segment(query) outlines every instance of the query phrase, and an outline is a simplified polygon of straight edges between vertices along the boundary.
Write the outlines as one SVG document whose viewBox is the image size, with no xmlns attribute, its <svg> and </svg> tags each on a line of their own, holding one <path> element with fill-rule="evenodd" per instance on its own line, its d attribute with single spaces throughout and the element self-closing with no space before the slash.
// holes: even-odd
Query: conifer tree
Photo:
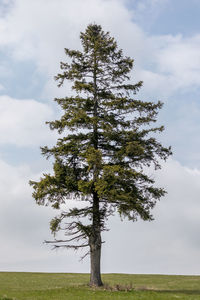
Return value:
<svg viewBox="0 0 200 300">
<path fill-rule="evenodd" d="M 164 189 L 155 187 L 153 179 L 144 172 L 146 168 L 154 165 L 155 169 L 160 168 L 160 160 L 166 160 L 171 153 L 171 149 L 163 147 L 157 140 L 154 134 L 163 131 L 163 126 L 151 127 L 156 121 L 157 113 L 162 106 L 161 102 L 147 102 L 139 100 L 135 96 L 143 82 L 131 84 L 129 74 L 133 67 L 133 59 L 123 56 L 123 52 L 119 49 L 115 40 L 108 32 L 104 32 L 100 25 L 92 24 L 87 27 L 85 32 L 80 34 L 83 51 L 65 49 L 66 55 L 72 63 L 60 62 L 61 71 L 55 78 L 58 82 L 58 86 L 62 86 L 66 80 L 72 82 L 72 94 L 63 98 L 54 99 L 62 107 L 63 115 L 59 120 L 48 122 L 51 130 L 57 130 L 62 136 L 57 140 L 57 144 L 53 148 L 41 147 L 43 156 L 54 157 L 53 174 L 44 174 L 39 182 L 31 181 L 34 190 L 33 195 L 38 205 L 45 205 L 50 204 L 54 208 L 62 211 L 51 221 L 50 226 L 52 232 L 55 236 L 60 230 L 64 230 L 67 239 L 55 239 L 49 242 L 54 244 L 55 248 L 61 247 L 77 249 L 85 247 L 89 249 L 91 269 L 90 284 L 97 286 L 102 285 L 100 268 L 101 248 L 102 243 L 101 234 L 106 228 L 106 219 L 115 212 L 135 222 L 139 216 L 144 220 L 152 220 L 151 210 L 155 204 L 165 193 Z M 67 200 L 74 200 L 75 207 L 61 210 L 64 203 L 67 208 Z"/>
</svg>

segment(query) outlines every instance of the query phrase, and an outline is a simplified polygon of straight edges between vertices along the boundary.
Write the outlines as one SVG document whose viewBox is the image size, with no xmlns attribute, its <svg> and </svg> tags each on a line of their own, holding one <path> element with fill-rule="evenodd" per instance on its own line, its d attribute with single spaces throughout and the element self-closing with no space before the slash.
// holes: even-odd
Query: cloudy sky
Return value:
<svg viewBox="0 0 200 300">
<path fill-rule="evenodd" d="M 52 99 L 69 92 L 69 86 L 58 89 L 53 79 L 59 70 L 59 62 L 65 59 L 63 48 L 80 49 L 79 33 L 84 30 L 89 23 L 95 22 L 102 25 L 103 29 L 115 37 L 125 54 L 135 58 L 135 68 L 133 74 L 133 81 L 144 80 L 144 85 L 138 97 L 144 100 L 162 100 L 165 105 L 160 113 L 158 122 L 165 125 L 166 130 L 159 138 L 165 146 L 171 145 L 174 154 L 156 175 L 158 185 L 166 188 L 168 195 L 160 201 L 154 210 L 155 221 L 130 223 L 126 221 L 121 222 L 118 217 L 113 217 L 109 222 L 110 231 L 105 234 L 102 257 L 102 272 L 179 274 L 199 274 L 200 250 L 200 86 L 200 2 L 195 0 L 60 0 L 0 0 L 0 184 L 0 234 L 1 238 L 0 257 L 0 271 L 84 272 L 89 272 L 89 260 L 79 262 L 80 254 L 69 251 L 53 251 L 42 242 L 50 237 L 49 222 L 56 212 L 46 207 L 37 206 L 31 196 L 31 189 L 28 184 L 29 179 L 38 179 L 42 172 L 51 169 L 51 164 L 41 156 L 39 147 L 45 145 L 53 145 L 58 137 L 45 125 L 45 121 L 53 120 L 59 116 L 59 111 Z"/>
</svg>

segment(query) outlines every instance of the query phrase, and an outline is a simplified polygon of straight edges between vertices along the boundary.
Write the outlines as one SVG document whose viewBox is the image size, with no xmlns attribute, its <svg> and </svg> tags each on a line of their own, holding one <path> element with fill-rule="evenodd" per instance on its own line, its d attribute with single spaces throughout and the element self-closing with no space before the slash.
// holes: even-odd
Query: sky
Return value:
<svg viewBox="0 0 200 300">
<path fill-rule="evenodd" d="M 79 34 L 91 23 L 98 23 L 117 40 L 119 47 L 123 49 L 124 54 L 134 58 L 133 82 L 144 81 L 143 87 L 137 97 L 143 100 L 154 101 L 161 100 L 164 104 L 158 118 L 158 124 L 165 125 L 165 131 L 158 137 L 164 146 L 172 145 L 173 155 L 154 175 L 158 186 L 163 187 L 169 192 L 162 198 L 153 211 L 154 221 L 122 222 L 118 216 L 112 217 L 108 222 L 109 231 L 103 234 L 102 265 L 102 272 L 161 274 L 199 274 L 200 246 L 200 104 L 200 2 L 196 0 L 66 0 L 0 0 L 0 185 L 0 234 L 1 238 L 0 257 L 0 271 L 74 272 L 89 272 L 89 259 L 80 262 L 81 253 L 67 250 L 53 251 L 44 241 L 52 238 L 49 228 L 49 221 L 58 213 L 49 207 L 37 206 L 32 197 L 32 190 L 28 183 L 29 179 L 38 180 L 43 172 L 50 172 L 53 164 L 40 155 L 40 146 L 54 145 L 58 136 L 44 123 L 59 118 L 60 112 L 53 99 L 70 93 L 69 84 L 59 90 L 53 78 L 59 71 L 59 61 L 65 61 L 64 48 L 81 49 Z"/>
</svg>

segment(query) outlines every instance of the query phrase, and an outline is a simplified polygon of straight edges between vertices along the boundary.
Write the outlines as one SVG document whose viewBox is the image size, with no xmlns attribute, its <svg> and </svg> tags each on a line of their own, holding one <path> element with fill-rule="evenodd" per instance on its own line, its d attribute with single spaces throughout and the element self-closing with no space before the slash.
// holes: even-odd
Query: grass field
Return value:
<svg viewBox="0 0 200 300">
<path fill-rule="evenodd" d="M 89 278 L 89 274 L 57 274 L 35 273 L 16 273 L 0 272 L 0 300 L 18 300 L 22 299 L 31 300 L 83 300 L 126 300 L 130 299 L 137 300 L 147 300 L 178 299 L 182 300 L 187 299 L 193 300 L 196 299 L 200 299 L 200 276 L 176 276 L 154 275 L 137 275 L 115 274 L 106 274 L 102 276 L 106 287 L 96 289 L 88 287 Z"/>
</svg>

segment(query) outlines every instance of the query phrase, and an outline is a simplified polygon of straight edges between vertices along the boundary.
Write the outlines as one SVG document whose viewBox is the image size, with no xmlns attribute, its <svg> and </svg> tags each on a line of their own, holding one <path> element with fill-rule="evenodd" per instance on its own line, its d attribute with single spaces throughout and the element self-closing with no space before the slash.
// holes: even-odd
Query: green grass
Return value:
<svg viewBox="0 0 200 300">
<path fill-rule="evenodd" d="M 105 287 L 93 289 L 88 286 L 89 278 L 89 274 L 58 274 L 36 273 L 16 273 L 0 272 L 0 300 L 18 300 L 22 299 L 27 300 L 88 300 L 161 300 L 170 299 L 168 300 L 178 299 L 182 300 L 187 299 L 189 300 L 200 299 L 200 276 L 176 276 L 154 275 L 138 275 L 116 274 L 106 274 L 102 275 Z"/>
</svg>

